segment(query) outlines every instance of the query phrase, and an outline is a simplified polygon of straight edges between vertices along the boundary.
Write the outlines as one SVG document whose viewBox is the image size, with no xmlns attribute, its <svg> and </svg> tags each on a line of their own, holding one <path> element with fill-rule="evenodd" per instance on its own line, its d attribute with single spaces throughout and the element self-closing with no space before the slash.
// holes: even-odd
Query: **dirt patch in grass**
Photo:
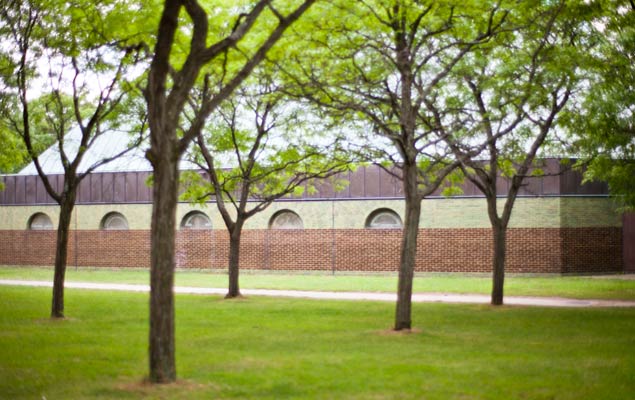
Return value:
<svg viewBox="0 0 635 400">
<path fill-rule="evenodd" d="M 227 297 L 227 295 L 226 294 L 223 298 L 223 300 L 228 301 L 234 301 L 236 302 L 249 300 L 249 297 L 248 297 L 241 294 L 239 296 L 233 297 Z"/>
<path fill-rule="evenodd" d="M 54 318 L 48 317 L 44 317 L 42 318 L 38 318 L 33 320 L 34 323 L 40 325 L 49 325 L 72 323 L 81 322 L 81 320 L 77 318 L 73 317 Z"/>
<path fill-rule="evenodd" d="M 139 381 L 122 383 L 116 385 L 116 389 L 120 391 L 141 395 L 168 399 L 170 398 L 174 398 L 175 393 L 179 393 L 181 395 L 185 393 L 206 390 L 208 390 L 212 387 L 208 384 L 203 384 L 187 380 L 177 379 L 176 382 L 160 384 L 152 384 L 147 377 Z"/>
<path fill-rule="evenodd" d="M 420 328 L 412 328 L 410 329 L 405 329 L 397 331 L 393 329 L 388 329 L 379 331 L 378 334 L 381 336 L 407 336 L 413 334 L 419 334 L 423 332 Z"/>
</svg>

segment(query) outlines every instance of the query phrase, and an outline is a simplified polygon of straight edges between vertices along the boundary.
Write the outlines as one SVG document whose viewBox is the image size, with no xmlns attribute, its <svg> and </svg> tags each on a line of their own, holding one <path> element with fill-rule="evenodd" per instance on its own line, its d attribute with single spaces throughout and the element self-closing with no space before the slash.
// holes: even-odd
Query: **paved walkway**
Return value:
<svg viewBox="0 0 635 400">
<path fill-rule="evenodd" d="M 241 293 L 246 296 L 290 297 L 295 298 L 348 300 L 386 301 L 391 302 L 396 301 L 396 294 L 392 293 L 368 292 L 336 292 L 314 291 L 284 290 L 252 289 L 241 289 Z M 553 297 L 531 297 L 505 296 L 505 305 L 556 307 L 635 307 L 635 301 L 602 300 L 584 299 L 585 300 Z M 491 296 L 475 294 L 422 293 L 417 293 L 412 296 L 412 302 L 471 303 L 469 304 L 489 304 Z M 149 285 L 129 284 L 92 283 L 80 282 L 65 282 L 65 288 L 116 291 L 149 292 Z M 185 287 L 175 286 L 174 293 L 210 295 L 223 295 L 228 291 L 223 288 L 211 288 Z M 39 287 L 52 287 L 52 282 L 46 281 L 0 280 L 0 285 Z"/>
</svg>

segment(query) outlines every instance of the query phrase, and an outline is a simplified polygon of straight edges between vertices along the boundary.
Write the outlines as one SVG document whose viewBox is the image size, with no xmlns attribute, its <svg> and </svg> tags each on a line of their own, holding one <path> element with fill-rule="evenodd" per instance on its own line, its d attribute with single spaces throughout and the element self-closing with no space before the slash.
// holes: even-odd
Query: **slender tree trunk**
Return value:
<svg viewBox="0 0 635 400">
<path fill-rule="evenodd" d="M 65 196 L 60 207 L 60 212 L 57 233 L 56 250 L 53 286 L 51 314 L 51 318 L 64 318 L 64 285 L 67 262 L 69 233 L 70 224 L 76 196 L 72 193 Z"/>
<path fill-rule="evenodd" d="M 494 258 L 493 263 L 493 284 L 491 298 L 491 305 L 503 305 L 505 269 L 506 249 L 506 227 L 500 224 L 492 224 L 493 244 L 493 254 Z"/>
<path fill-rule="evenodd" d="M 241 296 L 239 288 L 239 276 L 240 254 L 240 245 L 242 229 L 244 222 L 238 218 L 233 228 L 230 232 L 230 241 L 229 264 L 228 273 L 229 271 L 229 285 L 228 292 L 225 298 L 235 298 Z"/>
<path fill-rule="evenodd" d="M 178 157 L 169 155 L 176 153 L 168 146 L 163 146 L 162 151 L 155 151 L 153 155 L 159 155 L 161 159 L 153 161 L 154 173 L 152 223 L 151 224 L 151 273 L 149 355 L 150 371 L 150 380 L 154 383 L 168 383 L 176 380 L 174 322 L 174 297 L 173 293 L 175 242 L 175 227 L 178 183 L 179 179 L 178 162 Z"/>
<path fill-rule="evenodd" d="M 411 328 L 411 301 L 414 271 L 417 246 L 417 241 L 421 208 L 421 200 L 417 191 L 417 177 L 416 164 L 409 166 L 404 166 L 404 179 L 403 179 L 405 198 L 405 221 L 403 230 L 399 271 L 397 299 L 394 331 L 397 331 Z"/>
</svg>

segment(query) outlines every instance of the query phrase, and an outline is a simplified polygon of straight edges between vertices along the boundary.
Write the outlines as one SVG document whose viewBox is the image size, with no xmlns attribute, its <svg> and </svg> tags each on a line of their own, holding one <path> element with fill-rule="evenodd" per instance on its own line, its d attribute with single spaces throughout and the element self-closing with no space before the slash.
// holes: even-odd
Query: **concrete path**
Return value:
<svg viewBox="0 0 635 400">
<path fill-rule="evenodd" d="M 387 301 L 392 302 L 396 301 L 396 294 L 392 293 L 370 292 L 334 292 L 286 290 L 250 289 L 241 289 L 241 293 L 246 296 L 290 297 L 297 298 L 347 300 Z M 505 296 L 505 305 L 556 307 L 635 307 L 635 301 L 602 300 L 584 299 L 585 300 L 553 297 L 527 297 Z M 422 293 L 417 293 L 412 296 L 412 302 L 471 303 L 469 304 L 489 304 L 491 296 L 475 294 Z M 149 285 L 72 282 L 65 282 L 65 288 L 116 291 L 149 292 Z M 173 288 L 175 293 L 210 295 L 225 295 L 228 290 L 221 288 L 177 287 Z M 46 281 L 0 280 L 0 285 L 39 287 L 52 287 L 52 282 Z"/>
</svg>

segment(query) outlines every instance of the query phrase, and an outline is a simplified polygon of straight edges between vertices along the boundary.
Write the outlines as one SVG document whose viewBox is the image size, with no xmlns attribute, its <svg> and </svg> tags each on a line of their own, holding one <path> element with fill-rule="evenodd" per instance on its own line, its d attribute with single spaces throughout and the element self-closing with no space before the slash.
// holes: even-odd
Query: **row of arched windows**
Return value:
<svg viewBox="0 0 635 400">
<path fill-rule="evenodd" d="M 100 229 L 107 230 L 128 230 L 128 223 L 126 218 L 121 213 L 115 212 L 110 212 L 103 217 L 100 223 Z M 27 228 L 31 230 L 52 230 L 54 227 L 52 221 L 48 215 L 44 213 L 34 213 L 29 219 Z"/>
<path fill-rule="evenodd" d="M 392 210 L 387 208 L 381 208 L 370 213 L 365 222 L 365 227 L 369 228 L 384 229 L 396 229 L 402 227 L 402 221 L 398 214 Z M 304 225 L 301 217 L 293 211 L 285 209 L 277 212 L 273 215 L 269 221 L 269 229 L 303 229 Z M 204 213 L 200 211 L 192 211 L 184 216 L 180 225 L 181 229 L 212 229 L 212 224 L 210 218 Z M 123 214 L 116 212 L 110 212 L 103 217 L 100 223 L 100 229 L 105 230 L 125 230 L 129 229 L 128 222 Z M 32 215 L 28 222 L 28 229 L 33 230 L 48 230 L 53 229 L 53 224 L 49 216 L 41 212 Z"/>
<path fill-rule="evenodd" d="M 275 213 L 271 218 L 269 222 L 269 229 L 303 229 L 303 222 L 299 215 L 290 210 L 282 210 Z M 199 211 L 192 211 L 185 216 L 181 222 L 181 229 L 211 229 L 212 227 L 211 221 L 207 215 Z"/>
</svg>

